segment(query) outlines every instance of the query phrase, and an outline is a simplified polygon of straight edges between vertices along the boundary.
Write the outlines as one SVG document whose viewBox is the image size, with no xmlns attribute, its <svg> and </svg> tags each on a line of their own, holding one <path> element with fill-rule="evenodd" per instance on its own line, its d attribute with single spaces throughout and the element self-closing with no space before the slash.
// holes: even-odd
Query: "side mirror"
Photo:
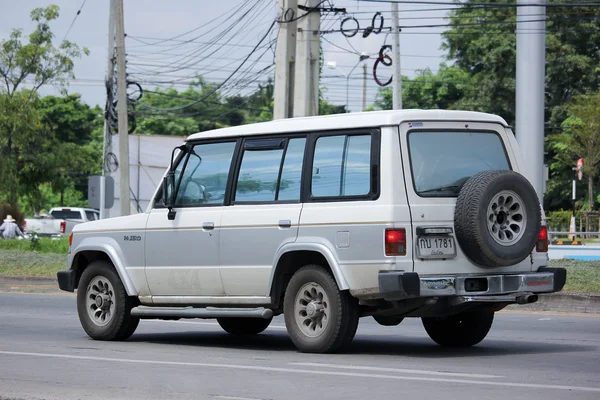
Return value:
<svg viewBox="0 0 600 400">
<path fill-rule="evenodd" d="M 175 176 L 173 171 L 169 171 L 164 178 L 163 183 L 163 198 L 165 206 L 169 209 L 168 216 L 168 220 L 174 220 L 176 212 L 172 210 L 174 205 L 175 183 Z"/>
</svg>

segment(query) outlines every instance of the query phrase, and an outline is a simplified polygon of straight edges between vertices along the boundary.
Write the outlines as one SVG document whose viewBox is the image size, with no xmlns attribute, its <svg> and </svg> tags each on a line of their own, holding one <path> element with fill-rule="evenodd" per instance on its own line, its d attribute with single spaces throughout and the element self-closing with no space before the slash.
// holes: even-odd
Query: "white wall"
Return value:
<svg viewBox="0 0 600 400">
<path fill-rule="evenodd" d="M 132 135 L 129 138 L 130 201 L 130 212 L 133 214 L 145 211 L 170 162 L 171 153 L 174 147 L 181 145 L 184 141 L 185 137 L 148 135 Z M 109 174 L 115 181 L 115 198 L 113 207 L 109 209 L 107 217 L 113 217 L 120 216 L 120 196 L 119 177 L 121 165 L 119 160 L 119 169 Z M 118 135 L 113 135 L 112 139 L 111 152 L 115 154 L 118 160 L 119 152 Z"/>
</svg>

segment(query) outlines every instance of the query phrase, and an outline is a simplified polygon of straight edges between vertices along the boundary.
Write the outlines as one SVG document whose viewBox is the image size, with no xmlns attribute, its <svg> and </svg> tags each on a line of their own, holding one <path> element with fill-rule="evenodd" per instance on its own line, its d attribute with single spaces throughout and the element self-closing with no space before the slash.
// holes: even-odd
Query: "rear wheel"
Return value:
<svg viewBox="0 0 600 400">
<path fill-rule="evenodd" d="M 137 305 L 137 299 L 128 296 L 120 279 L 112 264 L 105 261 L 95 261 L 85 269 L 80 279 L 77 292 L 77 305 L 80 322 L 86 333 L 92 338 L 98 340 L 125 340 L 134 333 L 139 323 L 139 318 L 131 317 L 131 309 Z"/>
<path fill-rule="evenodd" d="M 302 268 L 294 274 L 287 287 L 284 300 L 284 314 L 287 331 L 296 347 L 303 352 L 320 353 L 333 352 L 350 343 L 354 337 L 358 326 L 359 314 L 358 302 L 346 291 L 340 291 L 334 279 L 328 271 L 318 265 L 310 265 Z"/>
<path fill-rule="evenodd" d="M 254 335 L 262 332 L 270 325 L 272 318 L 267 319 L 257 318 L 235 318 L 227 317 L 225 318 L 217 318 L 217 321 L 222 328 L 227 332 L 234 335 Z"/>
<path fill-rule="evenodd" d="M 478 310 L 476 311 L 466 312 L 447 317 L 435 318 L 422 318 L 423 325 L 430 338 L 440 345 L 446 347 L 469 347 L 477 344 L 483 340 L 487 335 L 492 326 L 494 315 L 494 311 L 484 310 Z"/>
</svg>

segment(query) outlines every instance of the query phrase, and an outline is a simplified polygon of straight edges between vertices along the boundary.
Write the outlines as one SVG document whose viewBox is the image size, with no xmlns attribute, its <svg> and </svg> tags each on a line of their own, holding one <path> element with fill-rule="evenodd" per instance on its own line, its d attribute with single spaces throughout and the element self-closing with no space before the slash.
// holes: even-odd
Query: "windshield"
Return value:
<svg viewBox="0 0 600 400">
<path fill-rule="evenodd" d="M 500 136 L 495 132 L 453 131 L 411 131 L 408 135 L 410 158 L 415 191 L 421 196 L 456 197 L 464 184 L 470 177 L 482 171 L 489 170 L 506 170 L 511 168 Z"/>
</svg>

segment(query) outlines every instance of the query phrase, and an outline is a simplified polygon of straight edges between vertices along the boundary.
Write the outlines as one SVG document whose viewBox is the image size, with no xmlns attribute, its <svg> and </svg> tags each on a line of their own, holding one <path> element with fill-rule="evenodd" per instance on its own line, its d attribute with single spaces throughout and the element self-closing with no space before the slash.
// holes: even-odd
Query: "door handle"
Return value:
<svg viewBox="0 0 600 400">
<path fill-rule="evenodd" d="M 214 223 L 212 222 L 205 222 L 202 224 L 202 228 L 205 230 L 213 230 L 214 228 Z"/>
<path fill-rule="evenodd" d="M 280 220 L 279 223 L 279 227 L 284 228 L 290 228 L 291 226 L 291 220 Z"/>
</svg>

